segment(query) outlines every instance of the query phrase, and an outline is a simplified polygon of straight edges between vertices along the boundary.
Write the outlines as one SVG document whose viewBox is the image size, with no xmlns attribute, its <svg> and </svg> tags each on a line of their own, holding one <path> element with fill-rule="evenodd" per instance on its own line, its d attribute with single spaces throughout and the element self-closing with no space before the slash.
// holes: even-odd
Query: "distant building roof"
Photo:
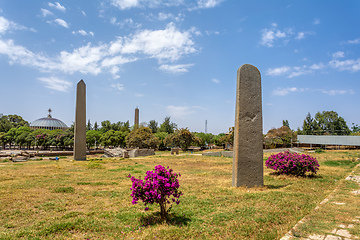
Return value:
<svg viewBox="0 0 360 240">
<path fill-rule="evenodd" d="M 34 129 L 39 129 L 37 128 L 53 130 L 56 129 L 61 129 L 65 130 L 69 128 L 68 127 L 65 123 L 58 119 L 52 117 L 50 113 L 51 113 L 51 109 L 48 109 L 49 113 L 47 117 L 38 119 L 30 123 L 30 127 Z"/>
</svg>

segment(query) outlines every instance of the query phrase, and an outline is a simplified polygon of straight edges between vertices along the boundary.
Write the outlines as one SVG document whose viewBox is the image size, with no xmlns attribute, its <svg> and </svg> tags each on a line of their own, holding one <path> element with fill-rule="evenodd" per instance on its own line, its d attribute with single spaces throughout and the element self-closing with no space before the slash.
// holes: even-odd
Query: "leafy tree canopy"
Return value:
<svg viewBox="0 0 360 240">
<path fill-rule="evenodd" d="M 126 138 L 126 143 L 128 147 L 137 148 L 157 148 L 159 144 L 159 139 L 153 134 L 151 129 L 147 127 L 141 127 L 139 128 L 134 130 L 129 133 Z"/>
<path fill-rule="evenodd" d="M 165 132 L 170 134 L 175 132 L 174 131 L 177 129 L 177 124 L 174 123 L 170 121 L 170 117 L 165 117 L 164 121 L 160 126 L 159 130 L 157 131 L 161 132 Z"/>
</svg>

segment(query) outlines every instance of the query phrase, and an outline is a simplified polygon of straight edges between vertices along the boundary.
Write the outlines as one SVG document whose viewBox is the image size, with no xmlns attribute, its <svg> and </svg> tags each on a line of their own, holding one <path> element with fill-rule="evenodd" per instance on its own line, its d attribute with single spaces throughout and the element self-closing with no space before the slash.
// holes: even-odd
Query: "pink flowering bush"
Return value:
<svg viewBox="0 0 360 240">
<path fill-rule="evenodd" d="M 142 200 L 145 206 L 148 204 L 158 203 L 160 205 L 161 215 L 161 219 L 165 220 L 168 212 L 170 211 L 171 207 L 167 210 L 167 204 L 171 204 L 171 201 L 179 204 L 180 202 L 179 197 L 183 194 L 178 190 L 180 186 L 177 178 L 182 175 L 173 172 L 173 170 L 168 167 L 166 168 L 160 165 L 155 166 L 155 171 L 147 171 L 146 175 L 144 179 L 145 180 L 137 179 L 133 176 L 129 175 L 128 177 L 130 177 L 132 182 L 132 188 L 129 189 L 133 191 L 131 195 L 133 197 L 132 204 L 137 204 L 139 200 Z M 147 211 L 149 207 L 145 207 L 145 211 Z"/>
<path fill-rule="evenodd" d="M 275 170 L 279 174 L 291 175 L 300 176 L 305 176 L 306 172 L 310 172 L 316 174 L 319 169 L 319 164 L 315 157 L 310 156 L 305 154 L 291 153 L 288 151 L 272 155 L 266 160 L 265 165 L 269 168 Z"/>
</svg>

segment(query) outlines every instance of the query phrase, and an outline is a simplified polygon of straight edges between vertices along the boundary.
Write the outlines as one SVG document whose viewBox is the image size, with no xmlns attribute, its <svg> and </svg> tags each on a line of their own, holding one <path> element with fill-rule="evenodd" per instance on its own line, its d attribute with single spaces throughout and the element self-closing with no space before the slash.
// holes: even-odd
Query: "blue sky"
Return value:
<svg viewBox="0 0 360 240">
<path fill-rule="evenodd" d="M 349 127 L 354 123 L 360 124 L 359 98 L 360 88 L 360 1 L 290 1 L 191 0 L 109 0 L 87 1 L 0 1 L 0 66 L 1 100 L 0 114 L 17 114 L 30 122 L 47 115 L 47 108 L 53 109 L 52 115 L 70 125 L 74 120 L 75 92 L 77 82 L 83 78 L 87 86 L 87 117 L 92 123 L 107 120 L 113 122 L 130 120 L 132 126 L 134 119 L 134 108 L 140 107 L 140 122 L 148 122 L 154 119 L 160 124 L 167 115 L 180 127 L 188 127 L 192 131 L 204 131 L 207 119 L 209 132 L 216 134 L 227 131 L 234 124 L 236 83 L 236 71 L 243 64 L 252 64 L 260 70 L 262 78 L 263 122 L 264 134 L 273 127 L 280 127 L 284 118 L 288 120 L 292 129 L 300 128 L 308 112 L 314 116 L 317 111 L 335 111 L 346 120 Z"/>
</svg>

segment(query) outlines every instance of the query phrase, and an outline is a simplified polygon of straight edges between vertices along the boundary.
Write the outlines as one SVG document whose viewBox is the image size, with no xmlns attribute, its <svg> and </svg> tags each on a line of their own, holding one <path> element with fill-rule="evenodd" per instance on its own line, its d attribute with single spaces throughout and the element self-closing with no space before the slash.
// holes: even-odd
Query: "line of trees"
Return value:
<svg viewBox="0 0 360 240">
<path fill-rule="evenodd" d="M 213 144 L 219 146 L 226 144 L 233 144 L 234 134 L 234 127 L 229 128 L 228 134 L 221 133 L 216 136 L 210 133 L 194 132 L 190 132 L 188 128 L 178 128 L 176 123 L 171 122 L 170 117 L 165 117 L 164 121 L 160 125 L 154 120 L 134 126 L 130 126 L 129 121 L 112 123 L 108 120 L 102 121 L 100 127 L 95 121 L 94 126 L 89 120 L 87 124 L 86 141 L 88 148 L 99 147 L 97 146 L 110 147 L 154 148 L 163 149 L 170 147 L 180 147 L 185 150 L 192 146 L 204 147 Z M 360 135 L 360 126 L 353 123 L 351 130 L 346 124 L 345 120 L 333 111 L 316 112 L 314 119 L 309 112 L 303 123 L 302 129 L 299 128 L 295 131 L 291 129 L 288 120 L 283 120 L 282 126 L 278 128 L 272 128 L 263 137 L 264 144 L 266 148 L 284 147 L 291 147 L 291 143 L 296 141 L 298 135 Z M 0 118 L 0 144 L 4 149 L 6 144 L 10 146 L 15 145 L 21 147 L 46 149 L 51 146 L 55 146 L 63 149 L 68 148 L 72 148 L 74 140 L 74 128 L 73 124 L 67 131 L 41 129 L 33 130 L 29 128 L 29 123 L 20 116 L 16 115 L 5 115 Z"/>
<path fill-rule="evenodd" d="M 146 123 L 142 123 L 138 126 L 130 126 L 129 121 L 112 123 L 108 120 L 102 121 L 100 126 L 96 121 L 93 125 L 89 120 L 87 124 L 86 141 L 87 147 L 90 148 L 101 146 L 106 147 L 110 147 L 155 148 L 164 149 L 168 147 L 180 147 L 185 150 L 192 145 L 203 147 L 209 144 L 221 145 L 226 142 L 226 139 L 221 140 L 225 134 L 214 135 L 210 133 L 201 133 L 191 132 L 186 128 L 178 129 L 177 124 L 171 122 L 170 117 L 165 117 L 163 123 L 159 125 L 154 119 Z M 15 115 L 5 115 L 0 118 L 0 144 L 4 150 L 5 145 L 12 146 L 16 145 L 20 148 L 24 147 L 36 149 L 47 149 L 51 146 L 56 147 L 61 149 L 72 148 L 74 141 L 74 125 L 65 131 L 61 130 L 56 130 L 38 129 L 34 130 L 29 128 L 29 123 L 19 116 Z"/>
<path fill-rule="evenodd" d="M 334 111 L 323 111 L 316 113 L 314 119 L 309 112 L 303 121 L 302 129 L 298 128 L 296 132 L 290 128 L 288 120 L 283 120 L 283 125 L 279 128 L 274 128 L 270 129 L 264 137 L 264 144 L 266 148 L 285 147 L 290 147 L 292 142 L 295 142 L 297 139 L 297 135 L 360 135 L 360 126 L 356 124 L 352 123 L 351 130 L 347 125 L 345 120 Z"/>
</svg>

